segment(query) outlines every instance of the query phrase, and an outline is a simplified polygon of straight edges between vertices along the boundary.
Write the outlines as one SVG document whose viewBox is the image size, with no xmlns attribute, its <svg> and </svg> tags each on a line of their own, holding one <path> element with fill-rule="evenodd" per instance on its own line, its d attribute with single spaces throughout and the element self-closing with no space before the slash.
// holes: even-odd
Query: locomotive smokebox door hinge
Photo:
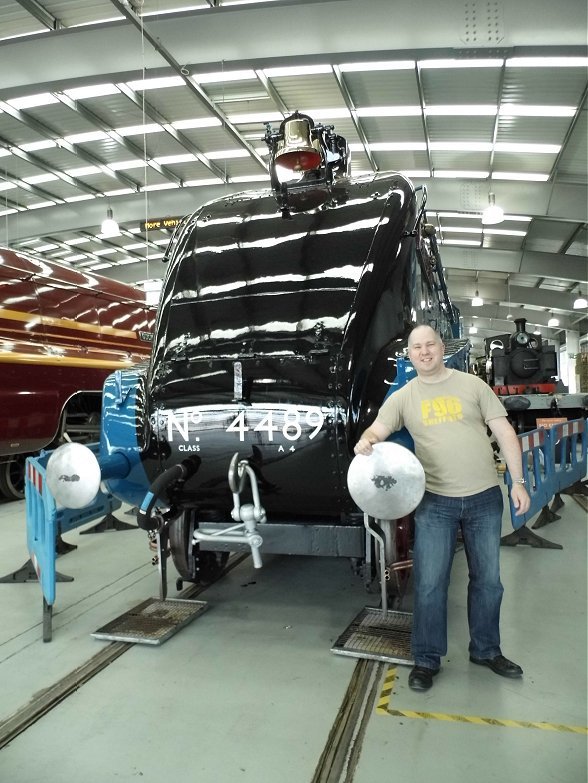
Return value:
<svg viewBox="0 0 588 783">
<path fill-rule="evenodd" d="M 234 378 L 233 388 L 234 398 L 235 401 L 239 401 L 243 399 L 243 378 L 242 363 L 238 361 L 233 362 Z"/>
</svg>

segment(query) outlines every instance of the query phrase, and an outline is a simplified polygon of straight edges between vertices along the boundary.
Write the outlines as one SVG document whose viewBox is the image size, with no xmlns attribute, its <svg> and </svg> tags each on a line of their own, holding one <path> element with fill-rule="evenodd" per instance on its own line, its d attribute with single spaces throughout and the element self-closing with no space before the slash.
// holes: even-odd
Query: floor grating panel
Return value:
<svg viewBox="0 0 588 783">
<path fill-rule="evenodd" d="M 133 609 L 123 614 L 100 628 L 91 635 L 95 638 L 112 641 L 118 641 L 157 645 L 161 644 L 205 611 L 208 607 L 207 602 L 202 601 L 179 599 L 171 599 L 163 600 L 151 598 L 146 600 Z"/>
<path fill-rule="evenodd" d="M 379 608 L 364 607 L 337 640 L 331 649 L 333 653 L 355 657 L 409 665 L 413 663 L 410 648 L 412 624 L 412 613 L 389 610 L 384 615 Z"/>
</svg>

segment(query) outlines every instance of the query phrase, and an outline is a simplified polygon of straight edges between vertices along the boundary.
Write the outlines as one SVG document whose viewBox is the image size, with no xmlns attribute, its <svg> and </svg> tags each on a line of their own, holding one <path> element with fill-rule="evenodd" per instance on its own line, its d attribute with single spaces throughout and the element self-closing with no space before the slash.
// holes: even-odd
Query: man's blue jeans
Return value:
<svg viewBox="0 0 588 783">
<path fill-rule="evenodd" d="M 469 569 L 468 602 L 468 618 L 470 634 L 469 654 L 477 658 L 492 658 L 500 654 L 499 616 L 503 590 L 499 573 L 499 558 L 503 503 L 502 490 L 497 486 L 480 493 L 465 497 L 449 497 L 426 492 L 415 514 L 415 538 L 413 558 L 414 600 L 412 651 L 416 665 L 434 669 L 439 668 L 441 657 L 447 653 L 447 595 L 458 530 L 461 526 Z"/>
</svg>

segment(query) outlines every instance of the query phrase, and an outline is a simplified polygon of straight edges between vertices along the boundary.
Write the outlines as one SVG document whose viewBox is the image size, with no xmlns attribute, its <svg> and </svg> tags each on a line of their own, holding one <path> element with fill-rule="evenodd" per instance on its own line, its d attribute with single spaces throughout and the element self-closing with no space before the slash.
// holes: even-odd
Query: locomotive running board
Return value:
<svg viewBox="0 0 588 783">
<path fill-rule="evenodd" d="M 155 645 L 160 645 L 201 614 L 208 608 L 208 602 L 202 601 L 179 599 L 162 599 L 149 598 L 134 608 L 106 624 L 90 635 L 97 639 Z"/>
<path fill-rule="evenodd" d="M 348 627 L 337 640 L 330 651 L 336 654 L 386 662 L 410 665 L 414 663 L 410 650 L 412 619 L 411 613 L 388 610 L 384 612 L 378 608 L 366 607 L 361 610 Z"/>
</svg>

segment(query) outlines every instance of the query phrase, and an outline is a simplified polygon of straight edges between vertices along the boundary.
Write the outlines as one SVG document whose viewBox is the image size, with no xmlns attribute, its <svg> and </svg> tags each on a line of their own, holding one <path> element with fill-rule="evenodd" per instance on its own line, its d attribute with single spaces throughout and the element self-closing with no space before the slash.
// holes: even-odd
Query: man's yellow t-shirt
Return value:
<svg viewBox="0 0 588 783">
<path fill-rule="evenodd" d="M 487 421 L 507 415 L 505 408 L 487 384 L 477 377 L 460 371 L 452 370 L 447 379 L 433 383 L 425 383 L 417 377 L 385 399 L 376 419 L 395 431 L 405 426 L 415 442 L 415 454 L 423 466 L 426 477 L 426 490 L 437 494 L 454 497 L 473 495 L 499 484 L 491 444 L 486 429 Z"/>
</svg>

